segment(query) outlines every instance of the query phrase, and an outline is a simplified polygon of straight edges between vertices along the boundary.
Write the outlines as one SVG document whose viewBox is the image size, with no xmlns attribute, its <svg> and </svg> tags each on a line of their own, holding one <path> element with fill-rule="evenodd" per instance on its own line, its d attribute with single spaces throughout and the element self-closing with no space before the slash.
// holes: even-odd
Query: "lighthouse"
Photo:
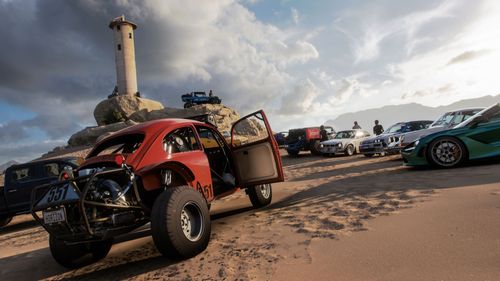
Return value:
<svg viewBox="0 0 500 281">
<path fill-rule="evenodd" d="M 136 24 L 126 20 L 124 15 L 123 15 L 114 19 L 110 22 L 109 27 L 113 30 L 114 36 L 114 46 L 117 84 L 118 95 L 131 95 L 133 96 L 138 95 L 137 83 L 137 79 L 135 59 L 134 36 L 133 31 L 137 28 Z"/>
</svg>

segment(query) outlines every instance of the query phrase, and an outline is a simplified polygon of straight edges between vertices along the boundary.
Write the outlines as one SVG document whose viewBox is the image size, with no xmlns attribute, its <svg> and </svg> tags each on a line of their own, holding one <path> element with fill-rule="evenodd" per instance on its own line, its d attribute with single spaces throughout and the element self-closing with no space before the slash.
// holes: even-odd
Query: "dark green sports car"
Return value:
<svg viewBox="0 0 500 281">
<path fill-rule="evenodd" d="M 448 168 L 457 166 L 468 160 L 484 159 L 487 158 L 500 157 L 500 102 L 481 111 L 472 117 L 451 129 L 431 134 L 417 140 L 403 148 L 402 153 L 404 164 L 410 166 L 432 165 L 437 167 Z"/>
</svg>

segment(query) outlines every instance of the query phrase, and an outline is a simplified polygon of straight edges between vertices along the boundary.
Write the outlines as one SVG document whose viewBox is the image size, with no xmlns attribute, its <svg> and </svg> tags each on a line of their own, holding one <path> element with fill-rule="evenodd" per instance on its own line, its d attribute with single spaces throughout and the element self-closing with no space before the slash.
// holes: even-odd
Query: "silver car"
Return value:
<svg viewBox="0 0 500 281">
<path fill-rule="evenodd" d="M 319 150 L 324 156 L 333 155 L 342 153 L 348 156 L 350 156 L 356 153 L 359 153 L 359 145 L 362 141 L 370 136 L 370 135 L 367 131 L 359 129 L 349 130 L 341 131 L 337 132 L 334 138 L 330 140 L 324 141 L 320 143 Z"/>
<path fill-rule="evenodd" d="M 403 134 L 400 138 L 400 146 L 404 147 L 418 139 L 433 133 L 453 128 L 454 127 L 485 108 L 471 108 L 469 109 L 465 109 L 448 112 L 443 115 L 438 119 L 431 124 L 427 129 L 410 132 Z"/>
</svg>

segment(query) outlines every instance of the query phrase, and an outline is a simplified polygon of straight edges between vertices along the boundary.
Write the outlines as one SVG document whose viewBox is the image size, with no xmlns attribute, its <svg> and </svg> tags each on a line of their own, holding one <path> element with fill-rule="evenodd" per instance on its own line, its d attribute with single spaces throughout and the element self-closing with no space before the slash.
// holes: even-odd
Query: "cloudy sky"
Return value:
<svg viewBox="0 0 500 281">
<path fill-rule="evenodd" d="M 112 18 L 122 14 L 139 25 L 135 35 L 139 90 L 144 97 L 155 99 L 170 107 L 181 107 L 180 94 L 192 91 L 213 89 L 223 102 L 244 114 L 262 108 L 267 112 L 275 131 L 307 125 L 318 125 L 343 113 L 392 104 L 418 102 L 427 105 L 441 105 L 467 98 L 500 93 L 500 2 L 495 0 L 475 1 L 406 1 L 372 0 L 368 1 L 294 0 L 213 0 L 209 1 L 187 0 L 116 1 L 0 0 L 0 163 L 10 160 L 27 161 L 56 146 L 65 144 L 71 134 L 87 126 L 95 125 L 92 113 L 96 104 L 110 94 L 115 84 L 115 76 L 112 34 L 107 25 Z"/>
</svg>

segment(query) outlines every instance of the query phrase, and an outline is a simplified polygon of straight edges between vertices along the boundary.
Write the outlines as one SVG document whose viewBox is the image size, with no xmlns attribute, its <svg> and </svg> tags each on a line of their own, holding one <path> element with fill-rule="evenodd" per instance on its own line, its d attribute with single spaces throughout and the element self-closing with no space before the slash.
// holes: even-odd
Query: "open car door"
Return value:
<svg viewBox="0 0 500 281">
<path fill-rule="evenodd" d="M 260 110 L 244 117 L 234 123 L 231 132 L 231 146 L 233 157 L 233 161 L 236 172 L 236 182 L 237 186 L 244 187 L 283 181 L 284 179 L 281 160 L 278 147 L 267 119 L 264 112 Z"/>
</svg>

